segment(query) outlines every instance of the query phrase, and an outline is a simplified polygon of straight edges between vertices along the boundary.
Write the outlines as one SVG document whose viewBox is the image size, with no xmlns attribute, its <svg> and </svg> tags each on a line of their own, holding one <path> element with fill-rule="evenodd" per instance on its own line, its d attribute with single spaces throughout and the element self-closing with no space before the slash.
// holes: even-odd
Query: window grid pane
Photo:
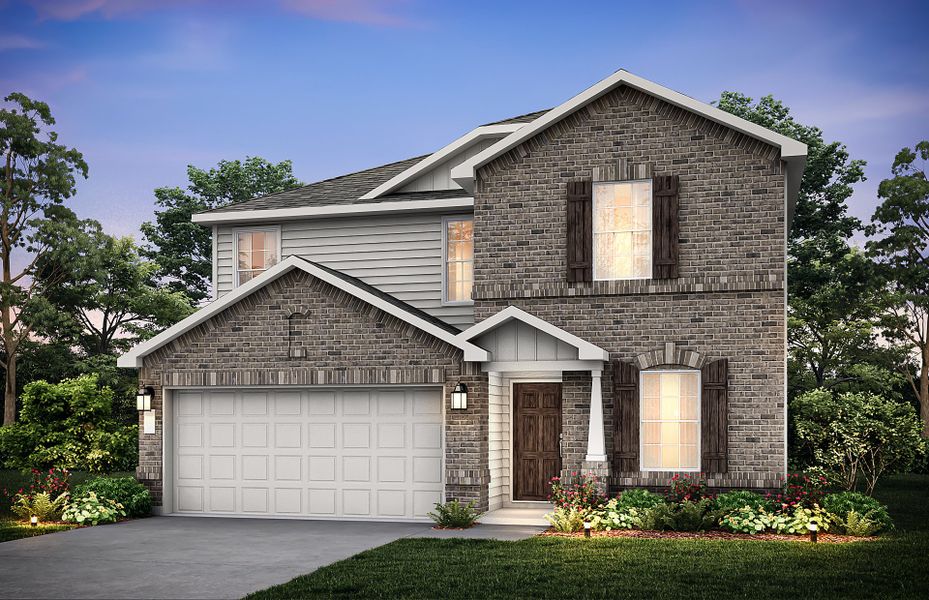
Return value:
<svg viewBox="0 0 929 600">
<path fill-rule="evenodd" d="M 236 280 L 238 286 L 252 279 L 279 262 L 278 247 L 278 231 L 266 231 L 241 231 L 236 233 L 236 243 L 237 253 L 236 268 L 237 272 Z"/>
<path fill-rule="evenodd" d="M 599 280 L 646 278 L 652 277 L 652 266 L 651 181 L 636 181 L 615 183 L 599 183 L 594 185 L 593 210 L 594 279 Z"/>
<path fill-rule="evenodd" d="M 463 220 L 448 220 L 446 227 L 446 283 L 445 298 L 446 302 L 469 302 L 472 298 L 473 276 L 473 220 Z"/>
<path fill-rule="evenodd" d="M 642 450 L 642 468 L 655 470 L 699 470 L 699 384 L 697 372 L 654 371 L 642 373 L 642 413 L 641 422 Z"/>
</svg>

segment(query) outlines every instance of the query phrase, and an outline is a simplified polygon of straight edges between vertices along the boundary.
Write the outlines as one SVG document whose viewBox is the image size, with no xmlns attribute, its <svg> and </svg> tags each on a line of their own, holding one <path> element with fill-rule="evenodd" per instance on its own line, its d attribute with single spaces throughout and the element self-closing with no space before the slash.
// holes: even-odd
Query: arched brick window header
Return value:
<svg viewBox="0 0 929 600">
<path fill-rule="evenodd" d="M 667 342 L 662 348 L 642 353 L 636 356 L 635 361 L 636 365 L 642 370 L 658 366 L 667 365 L 672 365 L 685 366 L 697 369 L 701 368 L 704 364 L 706 360 L 705 356 L 695 351 L 678 348 L 674 342 Z"/>
</svg>

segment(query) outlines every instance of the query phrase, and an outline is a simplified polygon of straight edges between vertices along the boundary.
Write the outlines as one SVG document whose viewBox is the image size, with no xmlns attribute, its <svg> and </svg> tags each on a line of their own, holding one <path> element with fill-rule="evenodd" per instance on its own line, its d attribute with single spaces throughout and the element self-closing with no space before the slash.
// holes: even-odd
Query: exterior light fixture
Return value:
<svg viewBox="0 0 929 600">
<path fill-rule="evenodd" d="M 152 410 L 152 400 L 154 395 L 154 391 L 152 387 L 140 386 L 137 392 L 137 411 L 148 411 Z"/>
<path fill-rule="evenodd" d="M 807 526 L 810 533 L 810 539 L 812 543 L 817 543 L 818 539 L 818 524 L 814 521 L 810 521 Z"/>
<path fill-rule="evenodd" d="M 467 395 L 468 393 L 467 386 L 459 381 L 455 386 L 451 394 L 451 408 L 455 410 L 463 410 L 467 409 Z"/>
<path fill-rule="evenodd" d="M 584 529 L 584 537 L 586 538 L 590 538 L 591 536 L 591 529 L 592 525 L 590 521 L 586 521 L 583 523 Z"/>
<path fill-rule="evenodd" d="M 30 519 L 30 523 L 31 527 L 37 527 L 38 523 L 38 518 L 36 515 L 32 515 Z"/>
</svg>

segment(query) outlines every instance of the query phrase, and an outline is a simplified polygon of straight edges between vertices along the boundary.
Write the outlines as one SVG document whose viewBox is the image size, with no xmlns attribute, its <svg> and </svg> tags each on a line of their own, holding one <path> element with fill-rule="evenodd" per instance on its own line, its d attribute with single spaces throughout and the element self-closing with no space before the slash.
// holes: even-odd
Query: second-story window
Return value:
<svg viewBox="0 0 929 600">
<path fill-rule="evenodd" d="M 236 250 L 236 285 L 241 285 L 278 263 L 280 259 L 280 238 L 278 229 L 271 228 L 267 229 L 238 230 L 235 236 Z"/>
<path fill-rule="evenodd" d="M 651 180 L 638 181 L 595 183 L 593 189 L 593 280 L 639 279 L 652 277 L 652 189 Z"/>
<path fill-rule="evenodd" d="M 446 218 L 445 223 L 445 237 L 446 241 L 445 256 L 445 303 L 470 303 L 472 299 L 473 273 L 473 220 L 469 218 Z"/>
</svg>

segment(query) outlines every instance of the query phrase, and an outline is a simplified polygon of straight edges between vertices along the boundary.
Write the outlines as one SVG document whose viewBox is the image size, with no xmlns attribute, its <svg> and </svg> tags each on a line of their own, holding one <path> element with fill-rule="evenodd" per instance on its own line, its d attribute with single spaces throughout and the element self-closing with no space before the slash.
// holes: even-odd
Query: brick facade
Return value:
<svg viewBox="0 0 929 600">
<path fill-rule="evenodd" d="M 296 269 L 248 296 L 145 358 L 140 380 L 155 389 L 156 434 L 140 434 L 140 462 L 137 475 L 153 492 L 157 506 L 162 504 L 162 462 L 163 392 L 166 387 L 214 387 L 296 385 L 443 384 L 448 391 L 459 379 L 469 386 L 469 409 L 451 412 L 448 393 L 444 394 L 447 416 L 445 430 L 447 452 L 446 461 L 446 492 L 449 498 L 459 498 L 486 507 L 489 473 L 486 463 L 487 450 L 486 379 L 473 364 L 463 363 L 460 350 L 304 272 Z M 300 315 L 299 353 L 294 353 L 294 314 Z"/>
<path fill-rule="evenodd" d="M 607 94 L 478 170 L 475 185 L 475 315 L 477 323 L 512 304 L 609 351 L 613 359 L 635 362 L 639 354 L 660 352 L 668 342 L 709 359 L 729 358 L 729 473 L 711 478 L 713 486 L 771 487 L 785 470 L 785 178 L 777 149 L 624 86 Z M 676 279 L 580 283 L 568 283 L 566 276 L 566 185 L 569 180 L 597 177 L 619 161 L 648 165 L 653 174 L 680 176 L 680 277 Z M 590 377 L 585 373 L 564 373 L 565 472 L 582 469 L 586 443 Z M 611 473 L 614 486 L 650 485 L 667 480 L 668 473 Z M 612 448 L 612 403 L 609 368 L 605 369 L 603 387 L 608 455 Z"/>
</svg>

